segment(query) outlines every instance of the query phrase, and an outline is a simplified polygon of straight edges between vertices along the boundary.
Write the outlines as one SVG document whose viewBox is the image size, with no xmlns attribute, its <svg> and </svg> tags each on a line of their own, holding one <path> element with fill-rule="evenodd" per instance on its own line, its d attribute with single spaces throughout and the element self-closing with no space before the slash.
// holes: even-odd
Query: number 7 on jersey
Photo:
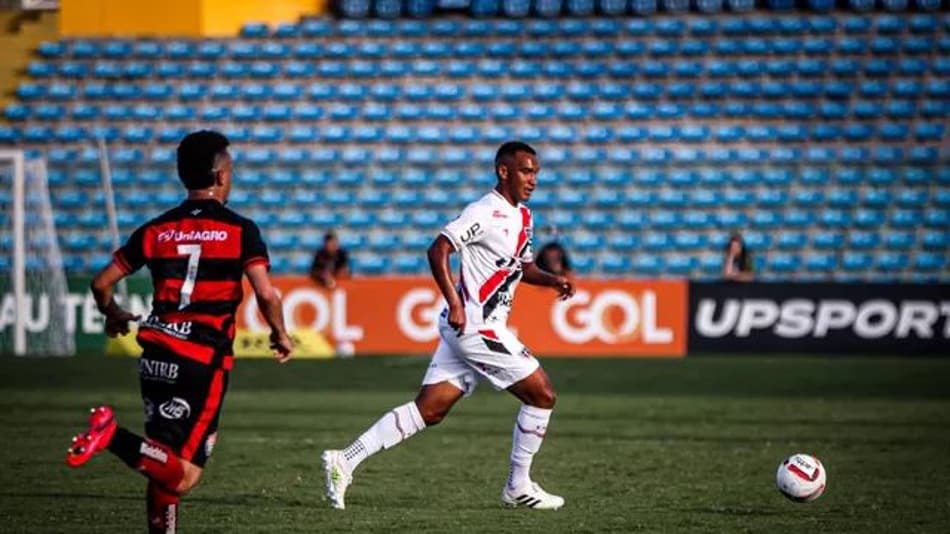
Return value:
<svg viewBox="0 0 950 534">
<path fill-rule="evenodd" d="M 185 244 L 177 246 L 177 251 L 179 255 L 185 255 L 189 256 L 186 270 L 186 275 L 180 291 L 180 301 L 178 309 L 182 310 L 190 304 L 198 272 L 198 266 L 202 250 L 201 244 Z"/>
</svg>

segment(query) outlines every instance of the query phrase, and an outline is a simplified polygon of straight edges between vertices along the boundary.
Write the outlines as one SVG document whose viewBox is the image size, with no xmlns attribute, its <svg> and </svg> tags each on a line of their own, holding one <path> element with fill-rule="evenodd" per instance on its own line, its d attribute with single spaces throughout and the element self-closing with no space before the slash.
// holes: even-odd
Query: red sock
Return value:
<svg viewBox="0 0 950 534">
<path fill-rule="evenodd" d="M 175 534 L 177 525 L 177 517 L 180 497 L 176 494 L 167 491 L 159 484 L 155 482 L 149 482 L 147 492 L 147 507 L 148 529 L 149 534 Z"/>
<path fill-rule="evenodd" d="M 144 439 L 139 450 L 140 456 L 137 469 L 152 481 L 156 482 L 162 485 L 166 491 L 176 491 L 184 476 L 184 470 L 180 459 L 168 447 L 150 439 Z"/>
<path fill-rule="evenodd" d="M 147 438 L 143 438 L 120 427 L 116 432 L 108 448 L 130 467 L 140 472 L 151 480 L 163 485 L 166 490 L 175 492 L 185 475 L 181 461 L 171 449 L 161 443 Z"/>
</svg>

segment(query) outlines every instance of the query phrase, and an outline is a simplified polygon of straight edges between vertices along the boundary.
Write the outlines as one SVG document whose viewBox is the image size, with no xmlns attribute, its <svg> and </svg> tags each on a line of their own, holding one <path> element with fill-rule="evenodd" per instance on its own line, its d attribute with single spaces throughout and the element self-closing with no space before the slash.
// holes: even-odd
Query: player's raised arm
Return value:
<svg viewBox="0 0 950 534">
<path fill-rule="evenodd" d="M 129 312 L 118 305 L 114 299 L 114 286 L 128 274 L 114 259 L 93 278 L 90 287 L 99 310 L 105 317 L 105 331 L 108 336 L 113 337 L 129 333 L 129 321 L 138 321 L 140 317 Z"/>
<path fill-rule="evenodd" d="M 449 258 L 455 247 L 447 236 L 441 233 L 429 247 L 427 255 L 432 274 L 448 305 L 447 323 L 460 334 L 464 331 L 466 321 L 465 317 L 464 304 L 454 286 L 451 276 L 451 270 Z"/>
<path fill-rule="evenodd" d="M 256 263 L 248 266 L 245 272 L 255 294 L 260 309 L 271 330 L 271 347 L 274 351 L 274 355 L 278 362 L 283 363 L 290 359 L 294 347 L 292 341 L 287 334 L 283 315 L 281 299 L 274 288 L 268 275 L 266 266 L 262 263 Z"/>
<path fill-rule="evenodd" d="M 527 284 L 554 288 L 559 294 L 562 299 L 567 299 L 574 295 L 575 289 L 573 284 L 570 279 L 564 276 L 556 275 L 543 270 L 533 262 L 523 264 L 523 276 L 522 281 Z"/>
</svg>

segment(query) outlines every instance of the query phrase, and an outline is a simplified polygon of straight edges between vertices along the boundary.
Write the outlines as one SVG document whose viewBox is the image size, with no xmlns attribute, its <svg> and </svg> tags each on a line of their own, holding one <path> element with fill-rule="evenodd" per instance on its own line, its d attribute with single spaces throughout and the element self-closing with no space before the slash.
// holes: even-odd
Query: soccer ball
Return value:
<svg viewBox="0 0 950 534">
<path fill-rule="evenodd" d="M 782 461 L 778 468 L 777 475 L 777 486 L 780 492 L 789 499 L 800 503 L 813 501 L 823 494 L 826 486 L 826 470 L 820 461 L 815 457 L 805 454 L 795 454 Z"/>
</svg>

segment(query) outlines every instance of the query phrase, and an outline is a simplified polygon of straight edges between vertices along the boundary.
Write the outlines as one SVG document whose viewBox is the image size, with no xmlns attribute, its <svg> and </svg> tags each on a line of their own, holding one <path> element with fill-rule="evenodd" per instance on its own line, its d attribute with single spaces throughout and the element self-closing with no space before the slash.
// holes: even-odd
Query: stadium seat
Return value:
<svg viewBox="0 0 950 534">
<path fill-rule="evenodd" d="M 165 183 L 174 145 L 194 120 L 223 129 L 233 140 L 242 183 L 263 183 L 262 191 L 293 191 L 297 182 L 321 189 L 333 183 L 366 204 L 378 221 L 383 198 L 402 209 L 477 198 L 491 182 L 492 146 L 516 137 L 545 147 L 542 186 L 533 198 L 540 221 L 556 220 L 566 229 L 565 242 L 591 246 L 585 231 L 601 229 L 638 236 L 667 234 L 675 250 L 701 250 L 691 239 L 725 226 L 742 228 L 767 274 L 771 249 L 795 253 L 799 268 L 770 276 L 824 276 L 844 252 L 887 251 L 898 256 L 886 261 L 873 255 L 872 270 L 854 270 L 852 280 L 887 275 L 885 266 L 904 265 L 897 278 L 936 275 L 914 266 L 917 248 L 937 252 L 948 215 L 950 171 L 942 167 L 950 67 L 944 17 L 924 12 L 892 15 L 831 13 L 822 15 L 748 13 L 678 18 L 587 17 L 594 11 L 646 13 L 683 8 L 683 2 L 556 0 L 542 4 L 488 2 L 491 13 L 532 14 L 528 19 L 308 20 L 275 28 L 250 24 L 240 38 L 207 40 L 83 39 L 42 44 L 29 70 L 37 79 L 19 87 L 17 100 L 4 113 L 23 127 L 0 128 L 0 140 L 47 150 L 51 183 L 72 183 L 74 176 L 92 180 L 98 154 L 82 143 L 102 135 L 127 160 L 116 164 L 126 184 L 138 183 L 143 164 L 156 185 Z M 662 249 L 642 266 L 664 265 L 676 274 L 717 274 L 719 253 L 686 258 Z M 375 17 L 409 13 L 410 5 L 362 3 Z M 603 254 L 595 250 L 582 254 L 593 274 L 606 272 Z M 276 208 L 275 227 L 299 225 L 300 217 Z M 403 224 L 437 226 L 413 209 Z M 533 18 L 550 11 L 583 14 L 583 18 Z M 697 2 L 698 11 L 719 12 L 723 2 Z M 391 258 L 391 269 L 409 273 L 417 266 Z M 451 198 L 431 187 L 462 188 Z M 750 2 L 727 2 L 726 9 L 746 9 Z M 628 257 L 629 273 L 643 274 Z M 828 3 L 811 2 L 812 9 L 827 9 Z M 138 144 L 143 160 L 132 161 Z M 340 212 L 335 224 L 349 224 Z"/>
<path fill-rule="evenodd" d="M 811 253 L 806 255 L 804 259 L 805 269 L 810 272 L 830 273 L 836 270 L 838 266 L 837 257 L 831 253 Z"/>
<path fill-rule="evenodd" d="M 938 271 L 944 269 L 947 264 L 947 258 L 943 253 L 929 252 L 920 252 L 914 257 L 913 266 L 917 269 L 923 271 Z"/>
</svg>

